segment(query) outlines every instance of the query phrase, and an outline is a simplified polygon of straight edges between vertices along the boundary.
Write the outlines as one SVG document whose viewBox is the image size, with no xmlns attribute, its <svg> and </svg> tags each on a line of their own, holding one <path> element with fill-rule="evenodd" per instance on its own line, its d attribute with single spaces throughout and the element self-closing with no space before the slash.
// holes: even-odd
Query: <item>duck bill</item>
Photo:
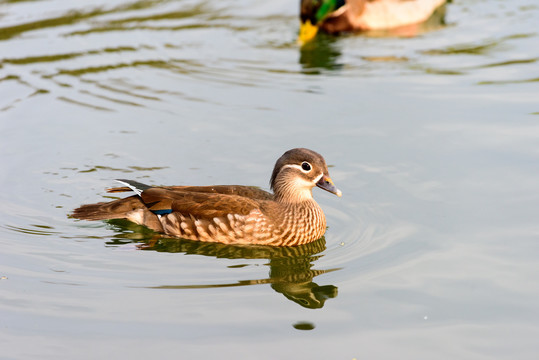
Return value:
<svg viewBox="0 0 539 360">
<path fill-rule="evenodd" d="M 324 174 L 316 184 L 316 186 L 327 191 L 332 193 L 340 197 L 342 196 L 342 192 L 338 189 L 337 189 L 332 180 L 329 176 L 325 175 Z"/>
<path fill-rule="evenodd" d="M 298 39 L 298 43 L 299 41 L 302 45 L 309 41 L 313 39 L 316 35 L 318 31 L 318 26 L 312 24 L 310 20 L 301 23 Z"/>
</svg>

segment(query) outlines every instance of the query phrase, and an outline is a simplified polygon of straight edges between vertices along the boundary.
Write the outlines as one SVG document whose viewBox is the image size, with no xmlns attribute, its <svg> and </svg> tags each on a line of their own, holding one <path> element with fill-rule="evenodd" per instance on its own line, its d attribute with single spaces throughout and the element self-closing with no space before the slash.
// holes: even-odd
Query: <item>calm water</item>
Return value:
<svg viewBox="0 0 539 360">
<path fill-rule="evenodd" d="M 92 359 L 101 358 L 248 359 L 536 359 L 539 352 L 539 52 L 539 5 L 536 0 L 459 0 L 447 6 L 444 26 L 437 20 L 420 29 L 416 37 L 387 34 L 323 37 L 301 50 L 295 42 L 298 4 L 290 1 L 102 1 L 9 1 L 0 2 L 0 317 L 0 359 Z M 342 199 L 315 189 L 315 196 L 327 214 L 329 229 L 324 239 L 307 247 L 291 249 L 241 248 L 165 239 L 157 241 L 144 229 L 123 223 L 86 222 L 69 219 L 66 214 L 82 203 L 106 200 L 104 191 L 119 176 L 153 184 L 247 184 L 267 187 L 273 163 L 287 149 L 300 146 L 313 148 L 325 156 L 334 180 L 343 193 Z"/>
</svg>

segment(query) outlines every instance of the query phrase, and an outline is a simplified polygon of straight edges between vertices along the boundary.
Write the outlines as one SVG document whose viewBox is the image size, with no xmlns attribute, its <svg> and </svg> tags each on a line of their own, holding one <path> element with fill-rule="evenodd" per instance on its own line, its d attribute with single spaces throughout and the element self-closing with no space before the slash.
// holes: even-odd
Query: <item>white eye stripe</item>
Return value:
<svg viewBox="0 0 539 360">
<path fill-rule="evenodd" d="M 294 164 L 287 164 L 289 165 L 284 165 L 283 168 L 288 168 L 286 167 L 298 169 L 304 173 L 307 173 L 311 171 L 312 170 L 309 170 L 307 171 L 302 168 L 302 166 Z"/>
<path fill-rule="evenodd" d="M 300 165 L 290 164 L 286 165 L 284 165 L 283 168 L 295 168 L 303 171 Z"/>
<path fill-rule="evenodd" d="M 293 168 L 298 169 L 305 173 L 306 173 L 306 171 L 302 169 L 303 168 L 299 165 L 293 164 L 289 164 L 282 167 L 285 168 Z M 321 173 L 312 181 L 317 182 L 322 178 L 324 174 L 322 173 Z"/>
</svg>

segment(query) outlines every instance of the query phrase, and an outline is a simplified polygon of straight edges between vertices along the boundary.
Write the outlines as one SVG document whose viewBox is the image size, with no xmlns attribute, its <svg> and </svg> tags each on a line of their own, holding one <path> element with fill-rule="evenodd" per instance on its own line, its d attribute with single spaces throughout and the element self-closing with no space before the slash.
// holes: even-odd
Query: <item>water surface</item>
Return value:
<svg viewBox="0 0 539 360">
<path fill-rule="evenodd" d="M 538 222 L 539 206 L 539 75 L 538 6 L 533 0 L 453 1 L 439 18 L 413 34 L 375 33 L 336 37 L 322 36 L 303 49 L 296 44 L 297 6 L 289 1 L 76 1 L 7 1 L 0 5 L 0 186 L 0 348 L 5 359 L 185 358 L 374 359 L 534 359 L 539 350 Z M 288 148 L 309 147 L 323 154 L 343 198 L 315 189 L 313 194 L 326 213 L 329 228 L 324 239 L 309 246 L 292 249 L 244 248 L 156 238 L 151 232 L 130 224 L 75 221 L 66 215 L 79 204 L 107 200 L 105 188 L 114 186 L 114 178 L 129 178 L 152 184 L 248 184 L 267 188 L 274 161 Z"/>
</svg>

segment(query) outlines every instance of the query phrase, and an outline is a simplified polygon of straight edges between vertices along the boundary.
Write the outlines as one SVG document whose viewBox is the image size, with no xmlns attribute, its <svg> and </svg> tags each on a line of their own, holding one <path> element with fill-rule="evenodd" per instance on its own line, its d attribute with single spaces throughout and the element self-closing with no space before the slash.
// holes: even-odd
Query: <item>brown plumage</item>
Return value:
<svg viewBox="0 0 539 360">
<path fill-rule="evenodd" d="M 312 150 L 297 148 L 285 152 L 276 162 L 270 182 L 273 194 L 254 187 L 234 185 L 196 186 L 172 186 L 152 187 L 134 181 L 118 180 L 127 186 L 109 189 L 113 193 L 133 190 L 137 195 L 105 203 L 84 205 L 74 210 L 72 217 L 87 220 L 127 219 L 161 233 L 172 236 L 194 240 L 232 244 L 249 244 L 283 246 L 291 246 L 305 244 L 316 240 L 323 236 L 326 226 L 324 213 L 312 197 L 312 187 L 317 186 L 341 197 L 341 192 L 335 187 L 329 175 L 326 163 L 322 156 Z"/>
</svg>

